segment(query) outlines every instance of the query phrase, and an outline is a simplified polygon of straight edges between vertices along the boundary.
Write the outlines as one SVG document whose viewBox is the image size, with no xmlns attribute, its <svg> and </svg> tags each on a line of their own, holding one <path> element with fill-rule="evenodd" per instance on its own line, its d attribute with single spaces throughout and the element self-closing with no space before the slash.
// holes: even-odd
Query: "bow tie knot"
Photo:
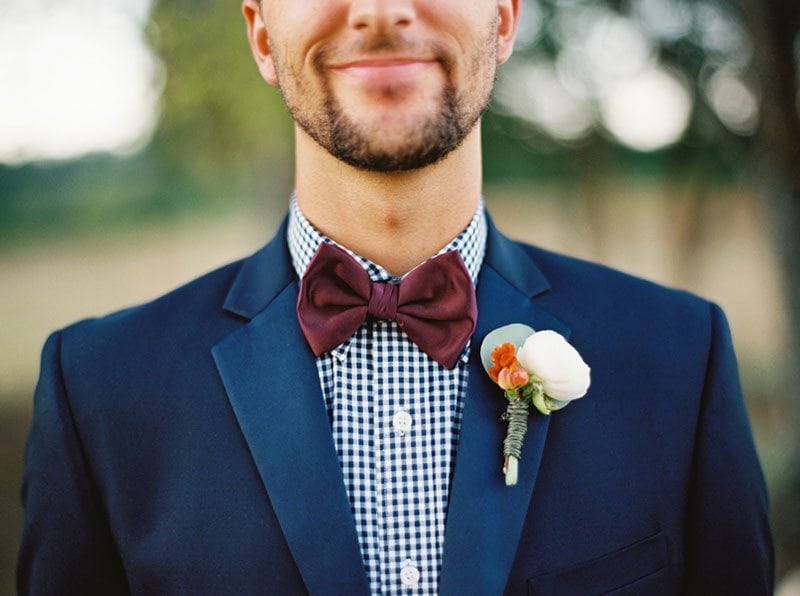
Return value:
<svg viewBox="0 0 800 596">
<path fill-rule="evenodd" d="M 399 284 L 372 282 L 367 273 L 346 251 L 332 244 L 321 243 L 301 281 L 297 305 L 298 320 L 312 351 L 318 356 L 340 345 L 355 333 L 369 315 L 379 319 L 395 321 L 415 344 L 432 358 L 447 368 L 453 368 L 474 330 L 477 317 L 477 308 L 472 280 L 459 254 L 453 251 L 436 256 L 409 272 Z"/>
<path fill-rule="evenodd" d="M 379 283 L 373 282 L 371 288 L 371 293 L 368 308 L 368 313 L 377 318 L 385 320 L 395 321 L 397 316 L 399 285 L 390 283 Z"/>
</svg>

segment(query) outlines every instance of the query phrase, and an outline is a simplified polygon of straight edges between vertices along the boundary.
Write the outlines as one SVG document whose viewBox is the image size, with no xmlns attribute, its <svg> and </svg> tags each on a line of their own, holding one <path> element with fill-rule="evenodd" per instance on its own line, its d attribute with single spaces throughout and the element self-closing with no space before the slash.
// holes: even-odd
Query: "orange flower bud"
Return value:
<svg viewBox="0 0 800 596">
<path fill-rule="evenodd" d="M 495 347 L 492 352 L 491 357 L 492 362 L 501 367 L 512 367 L 516 362 L 516 346 L 508 341 Z"/>
<path fill-rule="evenodd" d="M 503 368 L 499 373 L 496 381 L 501 388 L 507 391 L 515 389 L 526 384 L 529 380 L 528 373 L 523 369 L 517 365 L 516 366 Z"/>
</svg>

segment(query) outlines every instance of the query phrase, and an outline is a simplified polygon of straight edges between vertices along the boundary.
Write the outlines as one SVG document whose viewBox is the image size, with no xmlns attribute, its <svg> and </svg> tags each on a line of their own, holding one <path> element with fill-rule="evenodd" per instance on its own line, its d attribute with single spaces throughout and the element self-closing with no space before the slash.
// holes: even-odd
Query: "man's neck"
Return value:
<svg viewBox="0 0 800 596">
<path fill-rule="evenodd" d="M 394 173 L 365 172 L 347 165 L 333 157 L 302 132 L 296 133 L 296 193 L 299 206 L 311 223 L 327 236 L 358 254 L 380 265 L 393 275 L 402 275 L 435 254 L 466 227 L 474 214 L 480 197 L 482 179 L 479 125 L 476 126 L 460 147 L 438 163 L 419 170 Z"/>
</svg>

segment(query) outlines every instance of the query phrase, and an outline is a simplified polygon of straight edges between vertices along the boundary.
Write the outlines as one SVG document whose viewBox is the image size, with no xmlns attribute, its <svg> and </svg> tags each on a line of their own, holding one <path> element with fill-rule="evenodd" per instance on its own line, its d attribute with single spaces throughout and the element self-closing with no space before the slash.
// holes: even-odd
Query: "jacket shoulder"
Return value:
<svg viewBox="0 0 800 596">
<path fill-rule="evenodd" d="M 599 375 L 604 371 L 632 371 L 649 378 L 683 378 L 694 388 L 686 393 L 699 397 L 706 374 L 706 368 L 717 336 L 729 337 L 727 321 L 718 306 L 687 291 L 667 287 L 608 267 L 529 246 L 523 248 L 550 283 L 550 290 L 537 297 L 537 303 L 565 323 L 573 331 L 570 340 L 578 350 L 594 363 Z"/>
<path fill-rule="evenodd" d="M 592 311 L 604 311 L 606 315 L 612 312 L 633 314 L 646 313 L 648 317 L 663 315 L 675 317 L 698 317 L 708 321 L 711 305 L 709 301 L 683 289 L 672 288 L 601 264 L 554 252 L 520 242 L 521 247 L 547 278 L 553 291 L 567 307 L 571 305 Z"/>
</svg>

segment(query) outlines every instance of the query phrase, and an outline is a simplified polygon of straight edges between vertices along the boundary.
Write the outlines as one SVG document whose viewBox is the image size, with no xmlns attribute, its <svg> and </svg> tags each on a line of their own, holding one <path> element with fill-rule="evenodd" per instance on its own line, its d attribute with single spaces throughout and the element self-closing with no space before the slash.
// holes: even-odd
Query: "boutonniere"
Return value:
<svg viewBox="0 0 800 596">
<path fill-rule="evenodd" d="M 508 487 L 517 484 L 518 467 L 531 404 L 542 414 L 547 415 L 568 405 L 571 401 L 584 396 L 590 384 L 590 369 L 577 351 L 562 335 L 550 330 L 536 331 L 526 325 L 512 324 L 497 329 L 486 336 L 481 347 L 481 360 L 490 377 L 503 391 L 508 403 L 503 418 L 509 426 L 503 445 L 505 483 Z"/>
</svg>

